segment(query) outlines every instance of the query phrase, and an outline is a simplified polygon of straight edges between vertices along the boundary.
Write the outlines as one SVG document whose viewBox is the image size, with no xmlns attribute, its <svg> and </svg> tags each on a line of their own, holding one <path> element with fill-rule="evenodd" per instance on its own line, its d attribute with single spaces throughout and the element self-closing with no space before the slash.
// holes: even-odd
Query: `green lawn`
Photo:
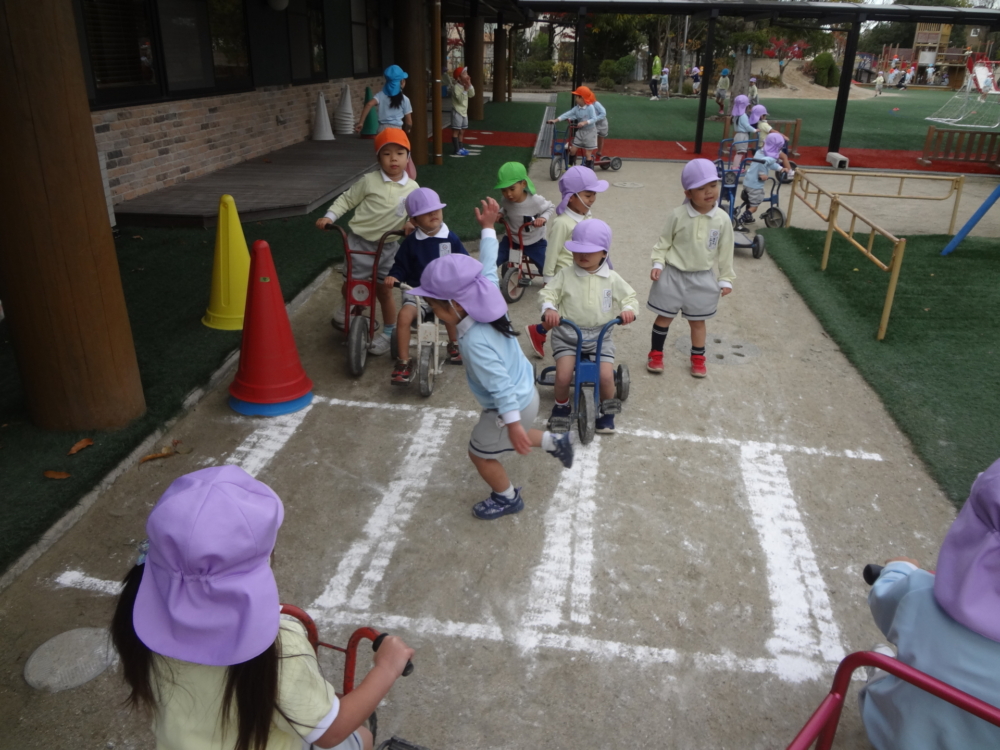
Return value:
<svg viewBox="0 0 1000 750">
<path fill-rule="evenodd" d="M 952 92 L 908 90 L 899 94 L 891 93 L 877 98 L 849 100 L 842 141 L 842 147 L 902 150 L 921 150 L 930 123 L 924 119 L 938 110 L 952 96 Z M 597 92 L 598 97 L 608 111 L 610 137 L 626 139 L 694 141 L 698 101 L 692 98 L 651 101 L 645 96 L 634 96 Z M 772 119 L 803 119 L 800 146 L 824 146 L 828 143 L 835 100 L 762 99 Z M 706 141 L 718 141 L 722 132 L 722 122 L 706 121 L 704 132 Z M 557 115 L 570 109 L 569 93 L 560 93 L 557 106 Z M 707 112 L 717 111 L 710 99 Z"/>
<path fill-rule="evenodd" d="M 994 282 L 1000 275 L 1000 253 L 994 238 L 967 238 L 951 256 L 939 255 L 950 238 L 946 235 L 909 237 L 886 339 L 879 343 L 875 338 L 889 276 L 840 239 L 835 237 L 827 272 L 818 269 L 826 232 L 794 229 L 766 230 L 768 251 L 848 358 L 880 396 L 893 418 L 911 441 L 932 475 L 955 504 L 961 506 L 975 477 L 1000 456 L 1000 334 L 1000 287 Z"/>
<path fill-rule="evenodd" d="M 470 126 L 478 130 L 487 130 L 503 132 L 537 133 L 540 127 L 542 117 L 547 105 L 536 102 L 487 102 L 484 107 L 485 121 L 470 121 Z M 446 117 L 445 127 L 449 122 Z"/>
</svg>

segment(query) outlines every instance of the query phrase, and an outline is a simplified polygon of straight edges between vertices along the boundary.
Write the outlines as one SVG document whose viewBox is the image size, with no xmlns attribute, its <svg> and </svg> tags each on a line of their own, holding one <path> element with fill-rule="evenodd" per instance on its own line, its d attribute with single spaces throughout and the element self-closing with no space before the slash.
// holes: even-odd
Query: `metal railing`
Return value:
<svg viewBox="0 0 1000 750">
<path fill-rule="evenodd" d="M 802 122 L 801 117 L 793 120 L 777 120 L 768 119 L 767 123 L 772 126 L 772 129 L 783 134 L 788 138 L 788 153 L 790 158 L 797 158 L 801 155 L 798 150 L 801 127 Z M 724 127 L 722 140 L 728 139 L 734 135 L 733 128 L 730 117 L 726 117 L 723 123 Z"/>
</svg>

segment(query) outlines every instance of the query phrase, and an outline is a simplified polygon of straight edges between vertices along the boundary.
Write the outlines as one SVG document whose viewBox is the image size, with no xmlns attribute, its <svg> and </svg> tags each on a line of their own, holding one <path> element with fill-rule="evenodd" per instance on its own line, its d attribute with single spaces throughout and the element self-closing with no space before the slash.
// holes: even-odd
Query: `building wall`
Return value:
<svg viewBox="0 0 1000 750">
<path fill-rule="evenodd" d="M 309 138 L 311 134 L 317 96 L 321 90 L 325 95 L 332 124 L 341 99 L 341 90 L 345 82 L 349 87 L 355 120 L 360 115 L 366 85 L 376 91 L 381 85 L 381 78 L 345 78 L 316 84 L 271 86 L 245 92 L 92 112 L 92 119 L 98 150 L 105 167 L 112 200 L 116 203 L 253 158 Z"/>
</svg>

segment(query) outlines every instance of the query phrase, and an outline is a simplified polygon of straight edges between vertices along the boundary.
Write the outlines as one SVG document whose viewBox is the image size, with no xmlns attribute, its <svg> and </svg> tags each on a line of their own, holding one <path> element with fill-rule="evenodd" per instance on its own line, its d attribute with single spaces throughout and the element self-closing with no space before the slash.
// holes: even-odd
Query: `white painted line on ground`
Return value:
<svg viewBox="0 0 1000 750">
<path fill-rule="evenodd" d="M 736 447 L 742 448 L 746 446 L 761 450 L 791 453 L 802 453 L 808 455 L 818 455 L 826 457 L 845 458 L 878 461 L 883 461 L 882 455 L 859 450 L 833 450 L 825 448 L 812 448 L 787 444 L 753 441 L 744 441 L 733 438 L 715 437 L 691 434 L 667 433 L 656 430 L 621 428 L 616 431 L 624 435 L 662 440 L 681 441 Z"/>
<path fill-rule="evenodd" d="M 448 418 L 462 417 L 471 418 L 476 418 L 480 417 L 480 412 L 461 410 L 443 407 L 433 407 L 421 405 L 401 403 L 387 403 L 345 400 L 334 398 L 316 397 L 313 403 L 325 403 L 332 406 L 341 406 L 353 408 L 380 409 L 391 411 L 426 412 L 433 412 Z"/>
<path fill-rule="evenodd" d="M 239 466 L 252 476 L 256 477 L 285 445 L 301 424 L 313 406 L 312 403 L 297 412 L 267 419 L 266 423 L 249 435 L 234 451 L 225 463 Z"/>
<path fill-rule="evenodd" d="M 839 662 L 844 656 L 839 629 L 834 619 L 826 586 L 819 570 L 809 536 L 800 514 L 789 482 L 784 460 L 780 454 L 754 445 L 744 445 L 741 450 L 740 467 L 751 510 L 752 521 L 757 532 L 765 555 L 774 629 L 774 633 L 767 643 L 768 649 L 775 655 L 789 654 L 810 657 L 819 656 L 829 662 Z"/>
<path fill-rule="evenodd" d="M 71 588 L 109 595 L 116 596 L 120 594 L 122 587 L 121 582 L 101 579 L 87 575 L 78 570 L 66 570 L 55 579 L 56 586 L 67 588 Z"/>
<path fill-rule="evenodd" d="M 398 468 L 395 479 L 388 485 L 365 525 L 362 537 L 352 543 L 339 564 L 336 572 L 321 595 L 311 605 L 313 609 L 332 610 L 345 606 L 365 612 L 371 605 L 371 594 L 382 579 L 396 545 L 403 536 L 403 531 L 439 458 L 445 437 L 451 427 L 452 418 L 441 410 L 428 410 L 423 412 L 419 426 L 411 435 L 410 447 Z M 355 591 L 350 595 L 350 586 L 357 572 L 370 556 L 369 565 Z"/>
<path fill-rule="evenodd" d="M 675 144 L 679 146 L 683 151 L 687 152 L 687 148 L 683 146 L 680 142 L 675 142 Z"/>
</svg>

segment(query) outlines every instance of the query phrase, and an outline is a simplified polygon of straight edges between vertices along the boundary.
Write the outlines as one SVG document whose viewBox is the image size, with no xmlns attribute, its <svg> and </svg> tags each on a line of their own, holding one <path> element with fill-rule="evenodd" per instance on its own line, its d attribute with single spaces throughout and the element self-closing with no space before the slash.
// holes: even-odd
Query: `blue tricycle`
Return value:
<svg viewBox="0 0 1000 750">
<path fill-rule="evenodd" d="M 604 325 L 596 341 L 596 351 L 594 355 L 582 355 L 582 346 L 584 342 L 580 328 L 572 321 L 562 317 L 560 324 L 570 326 L 577 334 L 576 356 L 570 417 L 550 418 L 548 428 L 554 432 L 568 432 L 572 427 L 573 421 L 577 422 L 581 442 L 588 445 L 596 434 L 596 421 L 598 412 L 606 414 L 617 414 L 621 412 L 622 403 L 628 399 L 630 383 L 628 366 L 620 363 L 615 371 L 616 397 L 602 402 L 600 398 L 600 358 L 604 337 L 611 327 L 622 323 L 622 319 L 618 317 Z M 537 385 L 555 386 L 555 366 L 543 368 L 536 380 Z M 583 394 L 583 388 L 590 385 L 590 394 Z"/>
</svg>

